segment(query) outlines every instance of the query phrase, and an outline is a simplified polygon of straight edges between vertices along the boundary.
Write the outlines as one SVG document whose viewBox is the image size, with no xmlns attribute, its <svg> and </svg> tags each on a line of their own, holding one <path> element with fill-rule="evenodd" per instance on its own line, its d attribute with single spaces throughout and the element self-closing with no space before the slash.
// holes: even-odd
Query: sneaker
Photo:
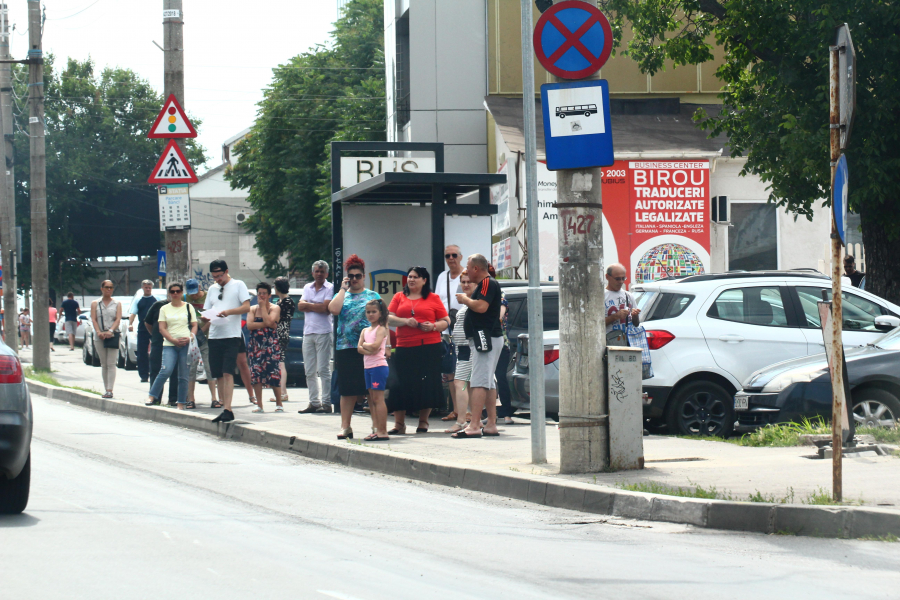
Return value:
<svg viewBox="0 0 900 600">
<path fill-rule="evenodd" d="M 332 405 L 328 404 L 330 405 L 324 405 L 318 408 L 315 412 L 318 413 L 333 413 L 333 409 Z"/>
<path fill-rule="evenodd" d="M 322 408 L 311 404 L 304 409 L 298 411 L 299 414 L 305 414 L 314 413 L 320 410 Z"/>
<path fill-rule="evenodd" d="M 217 417 L 213 419 L 213 422 L 229 422 L 234 420 L 234 415 L 232 411 L 228 410 L 223 410 Z"/>
</svg>

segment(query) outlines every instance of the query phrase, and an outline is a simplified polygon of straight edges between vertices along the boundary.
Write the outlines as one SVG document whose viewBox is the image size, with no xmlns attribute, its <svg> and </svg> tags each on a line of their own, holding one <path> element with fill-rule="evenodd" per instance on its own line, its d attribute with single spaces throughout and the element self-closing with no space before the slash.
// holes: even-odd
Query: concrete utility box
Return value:
<svg viewBox="0 0 900 600">
<path fill-rule="evenodd" d="M 609 422 L 610 469 L 614 471 L 640 469 L 644 468 L 643 441 L 642 366 L 641 348 L 611 346 L 607 348 L 607 390 Z"/>
</svg>

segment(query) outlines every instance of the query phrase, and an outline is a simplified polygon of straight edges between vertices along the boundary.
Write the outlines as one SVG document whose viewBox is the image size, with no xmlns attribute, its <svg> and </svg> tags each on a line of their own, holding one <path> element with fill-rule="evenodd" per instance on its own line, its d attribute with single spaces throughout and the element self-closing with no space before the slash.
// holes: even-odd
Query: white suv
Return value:
<svg viewBox="0 0 900 600">
<path fill-rule="evenodd" d="M 648 334 L 654 377 L 643 382 L 647 397 L 643 414 L 652 420 L 664 421 L 673 434 L 727 436 L 732 432 L 735 419 L 733 398 L 744 380 L 756 370 L 777 362 L 823 352 L 824 346 L 816 301 L 831 297 L 831 278 L 817 273 L 793 271 L 771 272 L 738 272 L 694 276 L 639 285 L 633 288 Z M 846 288 L 843 292 L 844 345 L 848 347 L 867 344 L 884 333 L 876 327 L 875 318 L 885 315 L 900 316 L 900 307 L 857 288 Z"/>
</svg>

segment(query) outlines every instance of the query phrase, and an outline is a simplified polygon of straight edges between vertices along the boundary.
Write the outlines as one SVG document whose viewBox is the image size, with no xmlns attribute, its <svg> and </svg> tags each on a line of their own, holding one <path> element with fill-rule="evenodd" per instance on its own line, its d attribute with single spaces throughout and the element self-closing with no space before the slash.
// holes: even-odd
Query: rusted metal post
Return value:
<svg viewBox="0 0 900 600">
<path fill-rule="evenodd" d="M 842 418 L 844 399 L 842 337 L 841 256 L 841 242 L 834 217 L 831 236 L 832 246 L 832 321 L 833 341 L 831 362 L 831 379 L 833 400 L 832 413 L 833 483 L 833 499 L 838 502 L 842 501 Z M 839 88 L 839 48 L 833 45 L 830 49 L 830 143 L 832 198 L 834 198 L 834 180 L 838 161 L 840 157 L 840 111 Z"/>
</svg>

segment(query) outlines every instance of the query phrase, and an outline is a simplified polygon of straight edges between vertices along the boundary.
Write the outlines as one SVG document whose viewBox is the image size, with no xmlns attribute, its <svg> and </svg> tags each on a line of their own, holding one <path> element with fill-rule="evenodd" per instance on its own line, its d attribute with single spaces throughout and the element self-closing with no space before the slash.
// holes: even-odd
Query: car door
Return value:
<svg viewBox="0 0 900 600">
<path fill-rule="evenodd" d="M 808 351 L 807 340 L 799 326 L 791 304 L 786 302 L 788 290 L 777 281 L 757 284 L 735 284 L 720 287 L 711 295 L 698 313 L 698 321 L 712 356 L 717 365 L 742 382 L 754 371 L 774 363 L 807 355 Z"/>
<path fill-rule="evenodd" d="M 842 290 L 842 310 L 843 316 L 842 339 L 845 348 L 865 345 L 885 334 L 875 327 L 875 319 L 879 316 L 892 314 L 883 307 L 857 294 Z M 823 300 L 823 290 L 827 299 L 831 301 L 831 290 L 830 286 L 801 285 L 791 286 L 797 302 L 802 313 L 799 317 L 801 326 L 810 348 L 810 354 L 824 353 L 824 343 L 818 311 L 817 302 Z"/>
</svg>

